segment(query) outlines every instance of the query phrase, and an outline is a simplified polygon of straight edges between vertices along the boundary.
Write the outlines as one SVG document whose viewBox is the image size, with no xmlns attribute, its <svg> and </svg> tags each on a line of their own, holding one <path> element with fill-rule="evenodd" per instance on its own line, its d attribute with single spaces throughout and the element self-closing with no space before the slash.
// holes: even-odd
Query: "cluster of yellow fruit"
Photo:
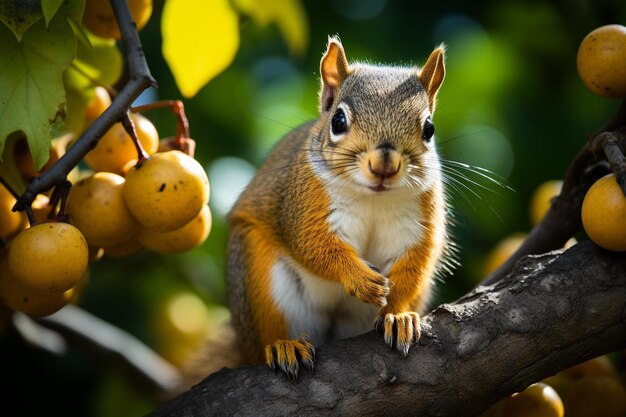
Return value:
<svg viewBox="0 0 626 417">
<path fill-rule="evenodd" d="M 0 216 L 3 220 L 0 232 L 8 243 L 0 256 L 0 298 L 12 309 L 38 316 L 51 314 L 73 299 L 85 278 L 89 262 L 97 260 L 104 254 L 114 257 L 128 256 L 146 248 L 162 253 L 177 253 L 189 250 L 205 241 L 211 228 L 211 214 L 208 206 L 209 194 L 209 182 L 203 167 L 192 157 L 178 150 L 171 150 L 171 141 L 159 142 L 157 130 L 148 119 L 138 114 L 132 114 L 132 118 L 139 141 L 149 157 L 137 164 L 137 148 L 120 123 L 116 123 L 101 139 L 96 147 L 85 156 L 85 162 L 93 171 L 85 171 L 70 189 L 65 210 L 71 224 L 47 219 L 57 214 L 57 208 L 48 205 L 49 199 L 41 194 L 32 205 L 35 218 L 40 223 L 27 229 L 24 213 L 10 213 L 15 200 L 3 186 L 0 191 Z M 97 93 L 86 112 L 88 123 L 100 115 L 110 104 L 110 97 L 102 87 L 96 87 Z M 64 147 L 57 145 L 55 159 L 65 151 Z"/>
<path fill-rule="evenodd" d="M 607 356 L 600 356 L 561 372 L 538 383 L 533 384 L 523 391 L 506 398 L 489 409 L 480 417 L 623 417 L 626 412 L 626 391 L 618 373 Z"/>
</svg>

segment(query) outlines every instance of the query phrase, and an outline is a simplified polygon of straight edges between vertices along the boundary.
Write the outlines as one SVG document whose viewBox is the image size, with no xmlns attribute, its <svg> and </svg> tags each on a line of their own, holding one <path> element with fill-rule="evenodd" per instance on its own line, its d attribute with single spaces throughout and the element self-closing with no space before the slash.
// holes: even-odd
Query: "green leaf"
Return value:
<svg viewBox="0 0 626 417">
<path fill-rule="evenodd" d="M 239 35 L 238 18 L 227 0 L 196 1 L 191 8 L 188 0 L 167 0 L 164 6 L 161 25 L 161 30 L 163 38 L 163 54 L 174 76 L 176 82 L 183 96 L 192 97 L 214 77 L 228 67 L 234 58 L 239 46 Z"/>
<path fill-rule="evenodd" d="M 51 20 L 58 11 L 64 0 L 41 0 L 41 5 L 47 28 Z"/>
<path fill-rule="evenodd" d="M 20 41 L 24 33 L 35 23 L 43 17 L 40 0 L 2 0 L 0 3 L 0 19 L 14 34 L 18 41 Z"/>
<path fill-rule="evenodd" d="M 13 132 L 22 131 L 27 138 L 37 169 L 46 162 L 51 141 L 50 128 L 65 100 L 65 94 L 62 81 L 62 72 L 69 64 L 76 54 L 76 38 L 72 29 L 65 19 L 72 8 L 72 1 L 68 1 L 61 7 L 46 29 L 44 20 L 37 21 L 23 36 L 19 43 L 8 29 L 0 24 L 0 151 L 3 147 L 6 137 Z"/>
</svg>

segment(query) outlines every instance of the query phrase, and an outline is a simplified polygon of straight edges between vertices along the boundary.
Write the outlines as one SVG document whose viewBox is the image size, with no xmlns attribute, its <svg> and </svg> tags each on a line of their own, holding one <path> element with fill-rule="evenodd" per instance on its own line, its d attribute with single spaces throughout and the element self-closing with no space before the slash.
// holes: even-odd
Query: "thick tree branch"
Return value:
<svg viewBox="0 0 626 417">
<path fill-rule="evenodd" d="M 314 376 L 305 372 L 296 383 L 280 375 L 274 375 L 264 366 L 222 370 L 153 412 L 150 417 L 175 416 L 247 415 L 276 416 L 280 415 L 433 416 L 476 416 L 497 400 L 570 366 L 626 346 L 626 256 L 606 251 L 589 242 L 582 242 L 563 253 L 556 252 L 522 259 L 511 273 L 492 286 L 480 287 L 454 303 L 441 305 L 423 319 L 422 338 L 405 359 L 387 350 L 381 338 L 373 332 L 318 349 L 318 361 Z"/>
</svg>

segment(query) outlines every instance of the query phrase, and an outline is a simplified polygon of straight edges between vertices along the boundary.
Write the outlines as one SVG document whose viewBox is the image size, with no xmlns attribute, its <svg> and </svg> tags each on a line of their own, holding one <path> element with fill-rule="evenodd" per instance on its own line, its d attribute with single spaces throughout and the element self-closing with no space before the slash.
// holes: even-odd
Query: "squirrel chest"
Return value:
<svg viewBox="0 0 626 417">
<path fill-rule="evenodd" d="M 327 220 L 329 229 L 341 239 L 353 247 L 361 258 L 385 275 L 389 273 L 392 266 L 409 248 L 418 243 L 424 238 L 425 226 L 422 222 L 422 203 L 418 194 L 403 192 L 389 192 L 382 195 L 356 195 L 348 189 L 329 190 L 329 214 Z M 332 282 L 312 273 L 286 253 L 278 258 L 272 269 L 271 284 L 272 296 L 278 307 L 285 316 L 288 325 L 289 337 L 296 337 L 303 333 L 309 335 L 314 343 L 326 343 L 332 340 L 355 336 L 371 329 L 378 312 L 376 307 L 362 302 L 346 293 L 338 282 Z M 427 301 L 430 283 L 423 285 L 424 296 L 423 301 Z"/>
</svg>

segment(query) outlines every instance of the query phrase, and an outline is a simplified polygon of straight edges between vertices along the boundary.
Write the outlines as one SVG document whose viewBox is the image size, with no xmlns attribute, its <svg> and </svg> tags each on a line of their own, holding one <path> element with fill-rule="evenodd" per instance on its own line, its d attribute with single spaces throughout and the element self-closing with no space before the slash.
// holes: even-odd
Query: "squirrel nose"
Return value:
<svg viewBox="0 0 626 417">
<path fill-rule="evenodd" d="M 388 178 L 395 176 L 399 172 L 400 168 L 400 163 L 396 164 L 390 162 L 392 161 L 386 161 L 386 163 L 380 164 L 376 164 L 372 165 L 371 159 L 368 164 L 370 172 L 376 177 L 382 180 Z"/>
</svg>

